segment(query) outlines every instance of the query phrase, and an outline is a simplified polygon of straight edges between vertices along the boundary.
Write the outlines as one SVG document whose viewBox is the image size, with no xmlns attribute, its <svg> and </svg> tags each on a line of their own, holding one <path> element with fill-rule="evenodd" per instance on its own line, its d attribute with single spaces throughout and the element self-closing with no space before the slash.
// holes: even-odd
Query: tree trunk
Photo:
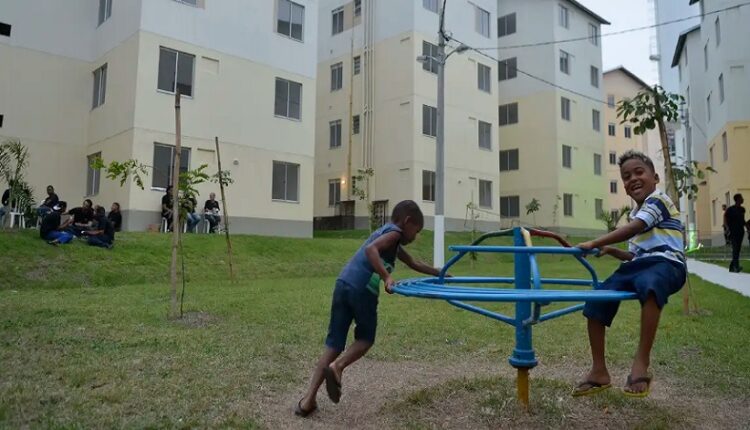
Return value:
<svg viewBox="0 0 750 430">
<path fill-rule="evenodd" d="M 175 117 L 176 121 L 175 138 L 175 153 L 172 177 L 172 222 L 173 234 L 171 264 L 171 296 L 169 317 L 174 318 L 179 318 L 179 310 L 177 300 L 177 260 L 178 248 L 180 240 L 179 205 L 179 182 L 181 150 L 181 130 L 180 107 L 180 92 L 178 88 L 175 94 Z"/>
<path fill-rule="evenodd" d="M 222 166 L 221 163 L 218 136 L 216 136 L 215 141 L 217 157 L 218 170 L 220 189 L 222 201 L 227 247 L 230 276 L 230 280 L 234 281 L 233 262 L 232 248 L 229 230 L 229 215 L 227 209 L 227 201 L 225 195 Z"/>
</svg>

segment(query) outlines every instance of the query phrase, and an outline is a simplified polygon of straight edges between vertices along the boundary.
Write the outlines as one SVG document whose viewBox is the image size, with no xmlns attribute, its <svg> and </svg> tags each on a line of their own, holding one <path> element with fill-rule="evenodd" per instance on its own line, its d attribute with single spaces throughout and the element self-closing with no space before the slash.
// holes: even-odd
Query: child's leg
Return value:
<svg viewBox="0 0 750 430">
<path fill-rule="evenodd" d="M 343 370 L 347 367 L 355 362 L 366 354 L 373 344 L 372 342 L 361 340 L 357 340 L 350 345 L 340 357 L 330 364 L 330 366 L 338 380 L 341 381 Z"/>
<path fill-rule="evenodd" d="M 606 325 L 595 319 L 589 318 L 587 323 L 589 340 L 592 357 L 592 366 L 586 378 L 586 381 L 595 382 L 604 385 L 610 383 L 610 376 L 606 367 L 605 352 L 605 343 Z"/>
<path fill-rule="evenodd" d="M 661 311 L 658 306 L 655 295 L 652 292 L 642 306 L 640 338 L 639 345 L 635 355 L 631 370 L 631 378 L 634 380 L 638 378 L 647 376 L 650 363 L 650 354 L 655 338 Z M 647 382 L 639 382 L 628 387 L 629 391 L 637 393 L 647 390 Z"/>
<path fill-rule="evenodd" d="M 310 380 L 310 384 L 308 389 L 300 404 L 303 410 L 308 411 L 314 409 L 316 405 L 316 397 L 319 389 L 324 380 L 323 371 L 327 367 L 341 354 L 341 351 L 333 348 L 327 347 L 317 363 Z"/>
</svg>

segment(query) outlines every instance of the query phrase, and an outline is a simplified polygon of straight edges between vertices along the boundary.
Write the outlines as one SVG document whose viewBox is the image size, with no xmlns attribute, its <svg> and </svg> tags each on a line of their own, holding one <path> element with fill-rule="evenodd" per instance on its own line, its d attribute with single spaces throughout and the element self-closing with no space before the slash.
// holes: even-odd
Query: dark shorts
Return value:
<svg viewBox="0 0 750 430">
<path fill-rule="evenodd" d="M 345 349 L 347 337 L 352 321 L 356 323 L 354 334 L 355 340 L 359 340 L 374 343 L 377 325 L 377 313 L 378 297 L 364 287 L 358 288 L 353 287 L 341 281 L 337 281 L 333 295 L 329 327 L 325 345 L 340 352 Z"/>
<path fill-rule="evenodd" d="M 633 292 L 637 294 L 639 301 L 643 304 L 648 298 L 650 294 L 654 295 L 657 305 L 661 310 L 667 302 L 669 296 L 679 291 L 686 281 L 686 269 L 684 265 L 661 257 L 646 257 L 621 264 L 619 268 L 606 280 L 601 284 L 599 289 Z M 587 302 L 582 313 L 587 318 L 596 320 L 609 327 L 618 310 L 620 302 Z"/>
</svg>

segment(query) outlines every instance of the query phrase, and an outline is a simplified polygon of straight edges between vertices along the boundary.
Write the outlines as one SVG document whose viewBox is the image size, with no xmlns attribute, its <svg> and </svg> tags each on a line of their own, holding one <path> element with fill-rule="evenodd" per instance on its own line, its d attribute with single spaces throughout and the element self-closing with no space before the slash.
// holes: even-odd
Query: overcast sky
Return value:
<svg viewBox="0 0 750 430">
<path fill-rule="evenodd" d="M 656 83 L 658 74 L 657 64 L 649 60 L 651 30 L 643 30 L 620 35 L 602 37 L 603 65 L 605 71 L 618 66 L 623 65 L 648 83 Z M 578 0 L 584 5 L 611 23 L 609 26 L 602 26 L 601 33 L 605 34 L 611 32 L 654 24 L 652 13 L 648 6 L 647 0 Z"/>
</svg>

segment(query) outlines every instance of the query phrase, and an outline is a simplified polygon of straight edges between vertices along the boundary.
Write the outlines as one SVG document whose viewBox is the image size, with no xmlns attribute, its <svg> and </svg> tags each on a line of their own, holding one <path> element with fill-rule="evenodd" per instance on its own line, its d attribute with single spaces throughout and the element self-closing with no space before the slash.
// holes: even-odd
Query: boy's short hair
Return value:
<svg viewBox="0 0 750 430">
<path fill-rule="evenodd" d="M 412 200 L 405 200 L 397 203 L 392 212 L 391 219 L 392 223 L 397 223 L 403 221 L 406 217 L 410 217 L 412 221 L 422 226 L 424 225 L 424 218 L 422 212 L 417 203 Z"/>
<path fill-rule="evenodd" d="M 624 163 L 632 159 L 636 159 L 641 161 L 645 164 L 655 173 L 655 167 L 652 160 L 645 154 L 639 151 L 632 150 L 628 150 L 619 157 L 618 162 L 618 167 L 622 167 Z"/>
<path fill-rule="evenodd" d="M 118 210 L 122 209 L 121 208 L 120 204 L 117 202 L 113 202 L 113 205 L 116 205 Z"/>
<path fill-rule="evenodd" d="M 97 206 L 95 212 L 97 216 L 104 216 L 105 214 L 105 208 L 101 206 Z"/>
<path fill-rule="evenodd" d="M 736 204 L 742 198 L 742 194 L 740 193 L 736 193 L 733 197 L 733 199 L 735 202 Z"/>
</svg>

